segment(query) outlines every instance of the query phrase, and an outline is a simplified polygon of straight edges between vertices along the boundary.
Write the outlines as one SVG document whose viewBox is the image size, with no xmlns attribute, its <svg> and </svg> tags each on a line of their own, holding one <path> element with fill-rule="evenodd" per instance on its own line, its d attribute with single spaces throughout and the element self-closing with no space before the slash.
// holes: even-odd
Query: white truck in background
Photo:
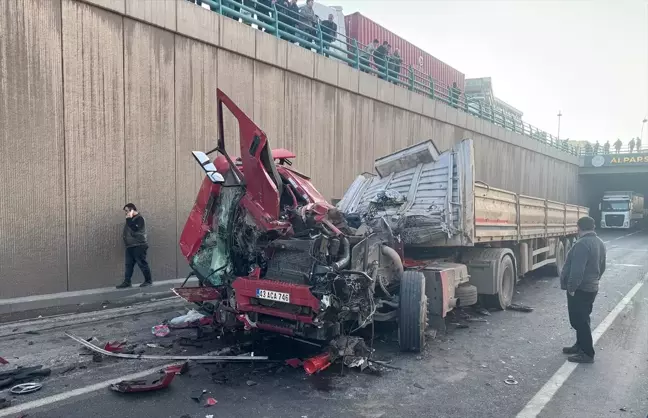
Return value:
<svg viewBox="0 0 648 418">
<path fill-rule="evenodd" d="M 628 229 L 637 227 L 644 220 L 644 195 L 631 191 L 608 191 L 605 192 L 599 205 L 601 216 L 600 227 L 604 229 Z"/>
</svg>

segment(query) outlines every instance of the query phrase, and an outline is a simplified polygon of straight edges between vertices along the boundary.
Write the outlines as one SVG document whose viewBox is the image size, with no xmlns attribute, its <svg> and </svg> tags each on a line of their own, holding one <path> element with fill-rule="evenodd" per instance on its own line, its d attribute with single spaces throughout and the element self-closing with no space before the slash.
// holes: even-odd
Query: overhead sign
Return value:
<svg viewBox="0 0 648 418">
<path fill-rule="evenodd" d="M 593 167 L 614 166 L 643 165 L 648 163 L 648 152 L 641 154 L 616 154 L 598 155 L 585 157 L 585 166 Z"/>
</svg>

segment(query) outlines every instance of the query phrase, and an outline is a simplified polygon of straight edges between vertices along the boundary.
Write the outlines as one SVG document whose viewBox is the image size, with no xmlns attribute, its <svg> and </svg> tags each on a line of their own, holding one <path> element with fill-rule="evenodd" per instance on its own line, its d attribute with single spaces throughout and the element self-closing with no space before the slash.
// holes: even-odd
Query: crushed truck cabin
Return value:
<svg viewBox="0 0 648 418">
<path fill-rule="evenodd" d="M 201 311 L 213 316 L 215 326 L 263 330 L 330 344 L 378 321 L 398 321 L 400 348 L 406 351 L 419 351 L 424 347 L 426 327 L 444 328 L 444 317 L 455 307 L 477 304 L 478 300 L 490 308 L 505 309 L 511 304 L 516 280 L 529 271 L 551 264 L 559 272 L 577 234 L 576 221 L 588 213 L 588 209 L 493 188 L 474 179 L 474 144 L 469 138 L 442 153 L 428 140 L 375 161 L 376 175 L 359 175 L 335 207 L 319 193 L 308 177 L 290 168 L 294 154 L 284 149 L 271 149 L 267 136 L 223 91 L 218 90 L 219 138 L 217 149 L 193 153 L 206 175 L 181 236 L 180 247 L 199 282 L 199 287 L 176 289 L 176 293 L 200 306 Z M 238 120 L 240 157 L 231 157 L 225 147 L 223 120 L 224 107 Z M 212 161 L 209 154 L 221 154 Z"/>
</svg>

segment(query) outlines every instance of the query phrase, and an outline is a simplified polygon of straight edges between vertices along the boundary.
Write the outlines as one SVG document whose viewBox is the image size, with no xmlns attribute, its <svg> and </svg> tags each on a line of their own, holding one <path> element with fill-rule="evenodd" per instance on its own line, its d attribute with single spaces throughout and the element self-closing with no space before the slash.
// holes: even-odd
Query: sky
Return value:
<svg viewBox="0 0 648 418">
<path fill-rule="evenodd" d="M 492 76 L 494 92 L 497 97 L 524 112 L 523 120 L 555 136 L 558 128 L 558 110 L 562 112 L 560 137 L 578 141 L 615 141 L 620 138 L 625 142 L 641 135 L 642 121 L 648 114 L 648 1 L 636 0 L 534 0 L 482 1 L 460 0 L 326 0 L 321 2 L 331 6 L 342 6 L 344 15 L 358 11 L 472 78 Z M 648 122 L 643 129 L 644 143 L 648 143 Z"/>
</svg>

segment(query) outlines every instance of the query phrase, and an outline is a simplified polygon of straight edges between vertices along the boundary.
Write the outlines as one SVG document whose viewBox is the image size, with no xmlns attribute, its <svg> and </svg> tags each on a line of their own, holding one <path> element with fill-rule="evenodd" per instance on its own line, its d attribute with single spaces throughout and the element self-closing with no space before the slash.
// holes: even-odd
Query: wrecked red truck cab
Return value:
<svg viewBox="0 0 648 418">
<path fill-rule="evenodd" d="M 327 342 L 371 325 L 374 321 L 400 321 L 401 349 L 417 351 L 423 347 L 429 309 L 424 274 L 420 271 L 425 262 L 407 271 L 404 265 L 403 243 L 391 219 L 371 213 L 344 213 L 325 199 L 307 177 L 289 168 L 295 154 L 283 149 L 271 150 L 266 134 L 219 89 L 218 94 L 219 146 L 206 154 L 199 151 L 192 153 L 206 175 L 181 236 L 180 247 L 199 282 L 199 287 L 177 289 L 176 293 L 188 300 L 199 304 L 204 312 L 213 314 L 215 325 L 263 330 L 323 342 Z M 239 157 L 231 157 L 225 148 L 223 118 L 224 107 L 238 120 L 240 146 Z M 455 285 L 432 277 L 438 283 L 436 291 L 440 300 L 445 300 L 446 287 Z M 437 314 L 442 318 L 451 305 L 444 303 Z M 220 154 L 212 163 L 209 154 Z"/>
</svg>

